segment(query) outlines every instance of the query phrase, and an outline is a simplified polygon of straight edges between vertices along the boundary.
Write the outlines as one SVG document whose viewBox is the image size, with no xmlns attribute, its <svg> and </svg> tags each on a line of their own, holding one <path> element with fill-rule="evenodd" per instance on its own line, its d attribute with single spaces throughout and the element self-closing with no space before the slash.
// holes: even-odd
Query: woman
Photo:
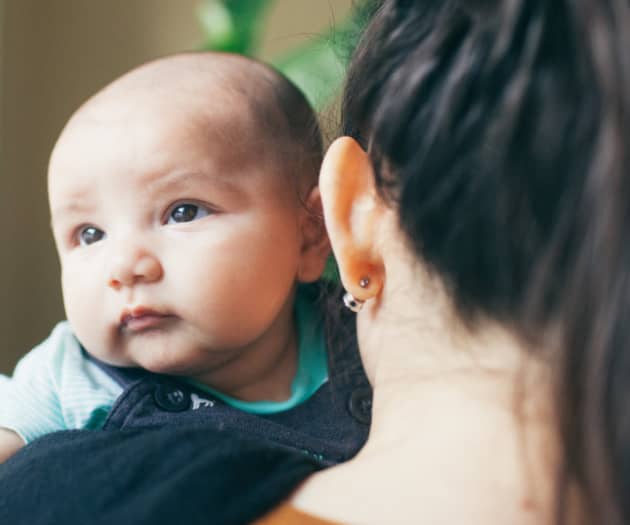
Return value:
<svg viewBox="0 0 630 525">
<path fill-rule="evenodd" d="M 313 475 L 293 496 L 294 507 L 343 523 L 572 523 L 629 523 L 630 393 L 630 324 L 630 165 L 628 157 L 630 103 L 629 18 L 627 2 L 612 0 L 516 0 L 512 1 L 386 0 L 367 30 L 354 57 L 345 90 L 344 113 L 345 136 L 331 146 L 320 176 L 326 223 L 345 289 L 365 305 L 358 315 L 359 346 L 374 392 L 372 429 L 367 444 L 350 463 Z"/>
<path fill-rule="evenodd" d="M 349 522 L 354 523 L 481 523 L 485 524 L 630 523 L 626 494 L 630 485 L 627 411 L 630 359 L 625 346 L 630 318 L 629 211 L 630 174 L 626 150 L 630 109 L 626 36 L 630 23 L 626 0 L 385 0 L 367 29 L 352 62 L 344 98 L 345 136 L 332 144 L 322 168 L 321 187 L 327 225 L 350 307 L 358 313 L 359 346 L 374 390 L 372 426 L 366 447 L 350 462 L 309 476 L 281 507 L 259 523 Z M 321 467 L 312 459 L 295 457 L 267 444 L 253 443 L 244 459 L 223 455 L 224 462 L 193 452 L 199 444 L 193 429 L 168 429 L 182 434 L 179 440 L 158 432 L 100 438 L 109 448 L 90 460 L 95 470 L 107 463 L 108 481 L 124 470 L 111 446 L 139 450 L 125 461 L 129 468 L 111 494 L 138 493 L 155 497 L 139 509 L 138 499 L 113 500 L 106 518 L 115 521 L 131 508 L 148 523 L 174 522 L 163 508 L 175 508 L 179 497 L 185 499 L 185 522 L 241 523 L 263 514 L 303 478 Z M 29 474 L 27 456 L 46 473 L 70 465 L 69 450 L 93 451 L 99 448 L 81 434 L 88 447 L 77 448 L 68 437 L 28 448 L 5 467 L 12 471 L 1 482 L 33 483 L 39 494 L 45 488 L 38 475 Z M 45 493 L 44 501 L 56 510 L 72 486 L 82 494 L 98 484 L 79 463 L 74 482 Z M 174 470 L 170 453 L 149 461 L 150 451 L 172 449 L 178 465 L 188 455 L 188 469 Z M 20 490 L 4 501 L 9 519 L 26 498 Z M 83 502 L 84 517 L 94 516 L 105 504 L 90 497 Z M 243 464 L 253 467 L 245 481 L 234 475 Z M 215 436 L 217 449 L 238 437 Z M 230 506 L 248 510 L 249 516 L 226 513 Z M 264 472 L 253 481 L 255 468 Z"/>
</svg>

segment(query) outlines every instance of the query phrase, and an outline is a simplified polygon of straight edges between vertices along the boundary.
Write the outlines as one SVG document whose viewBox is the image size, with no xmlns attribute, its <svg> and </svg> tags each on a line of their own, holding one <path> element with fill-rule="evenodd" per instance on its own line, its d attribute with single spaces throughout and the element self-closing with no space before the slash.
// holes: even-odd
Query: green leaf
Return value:
<svg viewBox="0 0 630 525">
<path fill-rule="evenodd" d="M 309 101 L 316 109 L 321 110 L 331 101 L 341 88 L 349 59 L 362 31 L 377 5 L 372 1 L 364 1 L 356 4 L 348 17 L 340 25 L 331 27 L 328 31 L 306 43 L 282 57 L 273 61 L 274 65 L 287 76 L 302 90 Z"/>
<path fill-rule="evenodd" d="M 326 32 L 271 62 L 302 90 L 309 101 L 316 109 L 320 110 L 330 103 L 341 87 L 345 73 L 348 59 L 358 39 L 360 33 L 376 4 L 373 0 L 365 0 L 356 3 L 350 15 L 338 26 L 334 26 Z M 274 0 L 204 0 L 199 9 L 199 17 L 205 36 L 203 49 L 237 53 L 251 56 L 255 55 L 260 36 L 264 26 L 266 13 Z"/>
<path fill-rule="evenodd" d="M 330 41 L 326 38 L 319 38 L 279 60 L 274 61 L 274 65 L 297 85 L 305 95 L 311 105 L 318 109 L 324 108 L 340 88 L 345 71 L 345 63 L 341 61 Z"/>
<path fill-rule="evenodd" d="M 209 50 L 238 53 L 250 56 L 254 54 L 264 23 L 266 12 L 274 0 L 204 0 L 197 11 L 205 36 L 205 42 L 202 49 Z"/>
</svg>

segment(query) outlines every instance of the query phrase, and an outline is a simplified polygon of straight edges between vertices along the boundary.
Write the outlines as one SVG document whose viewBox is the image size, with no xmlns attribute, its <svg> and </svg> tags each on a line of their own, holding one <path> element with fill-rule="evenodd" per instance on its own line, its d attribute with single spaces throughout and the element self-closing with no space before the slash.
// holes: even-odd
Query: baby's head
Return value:
<svg viewBox="0 0 630 525">
<path fill-rule="evenodd" d="M 285 346 L 291 333 L 292 305 L 296 283 L 314 281 L 321 275 L 329 249 L 319 214 L 319 196 L 316 183 L 323 148 L 315 116 L 300 92 L 287 80 L 267 66 L 239 56 L 206 53 L 174 56 L 144 65 L 112 83 L 84 104 L 71 118 L 52 152 L 49 169 L 49 195 L 54 235 L 61 262 L 63 294 L 67 316 L 79 340 L 93 355 L 109 363 L 207 379 L 223 366 L 243 356 Z"/>
</svg>

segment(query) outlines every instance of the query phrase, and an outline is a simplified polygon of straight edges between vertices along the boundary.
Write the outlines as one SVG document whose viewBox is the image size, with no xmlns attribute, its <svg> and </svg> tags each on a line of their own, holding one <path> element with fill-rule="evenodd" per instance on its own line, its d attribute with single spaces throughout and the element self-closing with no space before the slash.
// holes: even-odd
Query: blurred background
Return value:
<svg viewBox="0 0 630 525">
<path fill-rule="evenodd" d="M 0 0 L 0 295 L 0 373 L 10 373 L 19 357 L 46 337 L 56 322 L 64 318 L 59 281 L 59 268 L 49 227 L 46 188 L 47 160 L 55 140 L 69 116 L 86 98 L 124 72 L 150 59 L 180 51 L 215 48 L 247 53 L 274 63 L 300 85 L 313 103 L 326 113 L 334 102 L 343 73 L 343 45 L 333 27 L 347 27 L 353 0 L 153 0 Z"/>
</svg>

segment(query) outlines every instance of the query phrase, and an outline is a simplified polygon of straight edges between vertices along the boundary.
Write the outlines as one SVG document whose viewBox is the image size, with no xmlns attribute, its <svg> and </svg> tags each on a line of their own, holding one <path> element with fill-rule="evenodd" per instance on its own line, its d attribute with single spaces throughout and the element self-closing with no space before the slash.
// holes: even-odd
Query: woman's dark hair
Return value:
<svg viewBox="0 0 630 525">
<path fill-rule="evenodd" d="M 588 523 L 630 523 L 630 118 L 630 20 L 627 0 L 386 0 L 380 4 L 356 51 L 350 67 L 343 104 L 344 133 L 356 138 L 370 154 L 381 195 L 398 208 L 401 227 L 419 257 L 444 280 L 463 319 L 472 324 L 480 315 L 501 321 L 530 343 L 539 343 L 554 333 L 553 353 L 546 355 L 556 373 L 555 397 L 564 456 L 557 501 L 557 522 L 565 524 L 568 486 L 576 486 L 589 513 Z"/>
</svg>

